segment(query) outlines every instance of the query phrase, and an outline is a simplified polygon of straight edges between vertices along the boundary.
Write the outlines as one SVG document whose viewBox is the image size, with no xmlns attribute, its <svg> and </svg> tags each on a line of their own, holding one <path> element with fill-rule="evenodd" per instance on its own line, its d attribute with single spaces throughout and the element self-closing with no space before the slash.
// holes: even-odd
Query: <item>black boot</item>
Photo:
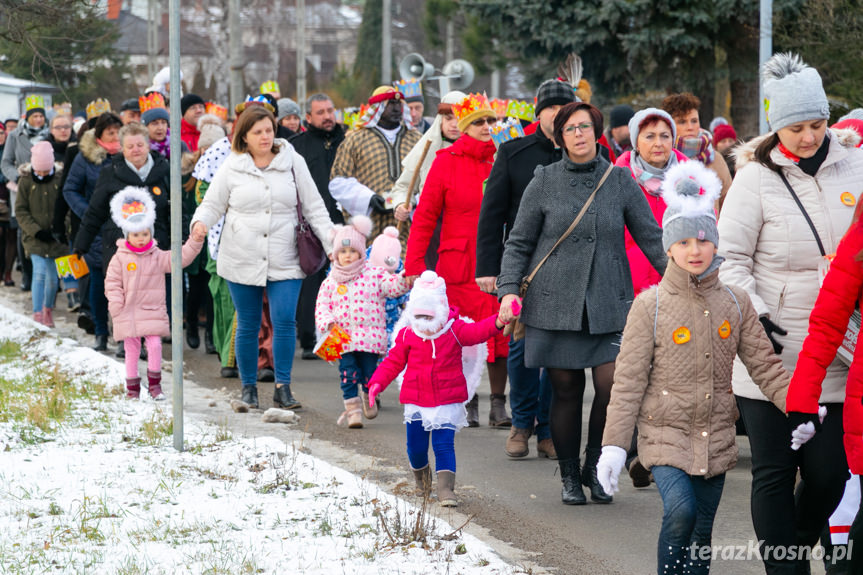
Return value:
<svg viewBox="0 0 863 575">
<path fill-rule="evenodd" d="M 107 351 L 107 335 L 95 335 L 95 344 L 93 349 L 97 351 Z"/>
<path fill-rule="evenodd" d="M 258 408 L 258 400 L 257 385 L 243 385 L 242 390 L 242 401 L 248 405 L 253 408 Z"/>
<path fill-rule="evenodd" d="M 479 427 L 478 400 L 478 395 L 474 394 L 473 398 L 465 404 L 466 406 L 468 427 Z"/>
<path fill-rule="evenodd" d="M 569 505 L 585 505 L 587 501 L 581 485 L 580 466 L 580 461 L 577 459 L 561 459 L 559 462 L 561 477 L 563 485 L 562 492 L 562 503 Z"/>
<path fill-rule="evenodd" d="M 200 345 L 200 341 L 199 332 L 197 326 L 192 327 L 192 326 L 187 325 L 186 332 L 186 341 L 188 345 L 192 349 L 197 349 Z"/>
<path fill-rule="evenodd" d="M 214 344 L 212 331 L 208 330 L 205 333 L 205 337 L 204 341 L 205 343 L 205 348 L 206 354 L 216 354 L 217 350 Z"/>
<path fill-rule="evenodd" d="M 278 406 L 284 409 L 298 409 L 302 407 L 299 401 L 298 401 L 292 396 L 289 385 L 282 384 L 275 387 L 274 390 L 273 402 Z"/>
<path fill-rule="evenodd" d="M 601 452 L 601 448 L 587 448 L 584 466 L 581 477 L 582 484 L 590 489 L 592 501 L 598 503 L 612 503 L 613 497 L 604 491 L 598 479 L 597 470 L 597 465 Z"/>
</svg>

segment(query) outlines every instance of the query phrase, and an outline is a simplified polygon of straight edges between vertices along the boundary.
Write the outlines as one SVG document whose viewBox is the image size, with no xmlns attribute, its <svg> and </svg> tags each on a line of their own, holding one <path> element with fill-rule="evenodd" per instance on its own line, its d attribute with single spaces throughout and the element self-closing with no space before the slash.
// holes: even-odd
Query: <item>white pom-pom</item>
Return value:
<svg viewBox="0 0 863 575">
<path fill-rule="evenodd" d="M 350 223 L 358 232 L 367 238 L 371 235 L 372 230 L 373 226 L 372 220 L 368 217 L 363 215 L 356 215 L 351 218 Z"/>
<path fill-rule="evenodd" d="M 714 172 L 697 161 L 685 161 L 668 170 L 662 185 L 662 197 L 668 207 L 684 217 L 695 217 L 706 214 L 714 214 L 714 203 L 719 197 L 722 186 L 721 182 Z M 688 195 L 679 192 L 686 186 L 679 185 L 684 180 L 693 180 L 701 190 L 700 195 Z"/>
<path fill-rule="evenodd" d="M 422 281 L 431 283 L 435 281 L 438 277 L 435 271 L 431 270 L 426 270 L 419 276 Z"/>
<path fill-rule="evenodd" d="M 763 66 L 761 75 L 763 80 L 778 80 L 792 74 L 801 72 L 810 67 L 803 62 L 799 55 L 789 52 L 784 53 L 778 53 L 771 57 Z"/>
<path fill-rule="evenodd" d="M 383 231 L 383 235 L 386 235 L 397 239 L 399 237 L 399 233 L 396 227 L 392 226 L 387 226 Z"/>
</svg>

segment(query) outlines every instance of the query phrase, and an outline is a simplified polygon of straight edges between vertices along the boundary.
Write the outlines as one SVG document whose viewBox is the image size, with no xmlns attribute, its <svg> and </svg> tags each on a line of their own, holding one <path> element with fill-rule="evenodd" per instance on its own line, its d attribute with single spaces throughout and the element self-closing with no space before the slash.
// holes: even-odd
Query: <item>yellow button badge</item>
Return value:
<svg viewBox="0 0 863 575">
<path fill-rule="evenodd" d="M 690 341 L 691 337 L 690 329 L 682 326 L 676 329 L 673 333 L 673 339 L 676 344 L 684 344 Z"/>
<path fill-rule="evenodd" d="M 855 206 L 857 201 L 855 196 L 851 193 L 846 191 L 841 194 L 840 199 L 843 204 L 847 206 Z"/>
<path fill-rule="evenodd" d="M 726 320 L 719 326 L 718 331 L 720 338 L 727 339 L 731 334 L 731 327 L 729 322 Z"/>
<path fill-rule="evenodd" d="M 133 262 L 129 262 L 126 267 L 128 271 L 135 271 L 137 268 L 136 264 Z"/>
<path fill-rule="evenodd" d="M 342 284 L 337 287 L 337 293 L 341 295 L 345 295 L 348 291 L 348 290 L 347 286 Z"/>
</svg>

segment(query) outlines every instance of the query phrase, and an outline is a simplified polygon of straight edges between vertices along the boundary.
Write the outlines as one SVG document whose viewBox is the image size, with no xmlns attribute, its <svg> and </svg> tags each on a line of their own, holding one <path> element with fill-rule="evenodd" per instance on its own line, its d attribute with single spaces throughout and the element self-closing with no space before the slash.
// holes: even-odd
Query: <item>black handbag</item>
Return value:
<svg viewBox="0 0 863 575">
<path fill-rule="evenodd" d="M 301 269 L 307 276 L 315 274 L 323 268 L 327 261 L 327 257 L 321 241 L 315 234 L 308 223 L 303 214 L 299 191 L 299 184 L 292 168 L 296 188 L 297 212 L 296 241 L 300 264 Z"/>
</svg>

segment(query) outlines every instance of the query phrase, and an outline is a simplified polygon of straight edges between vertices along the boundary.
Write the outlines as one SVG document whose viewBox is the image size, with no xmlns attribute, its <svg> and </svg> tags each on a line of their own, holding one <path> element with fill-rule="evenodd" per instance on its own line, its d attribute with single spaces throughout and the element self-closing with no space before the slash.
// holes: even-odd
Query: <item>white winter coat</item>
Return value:
<svg viewBox="0 0 863 575">
<path fill-rule="evenodd" d="M 226 280 L 247 285 L 264 286 L 268 280 L 275 281 L 304 278 L 299 262 L 296 244 L 296 192 L 298 184 L 304 215 L 328 254 L 332 252 L 331 236 L 332 224 L 327 210 L 304 160 L 285 139 L 275 139 L 280 151 L 269 165 L 262 170 L 256 167 L 250 154 L 231 153 L 216 173 L 201 204 L 192 218 L 192 226 L 199 220 L 209 228 L 225 215 L 217 263 L 218 274 Z"/>
<path fill-rule="evenodd" d="M 778 175 L 754 159 L 754 153 L 763 136 L 740 146 L 736 152 L 737 172 L 726 197 L 718 223 L 720 241 L 718 253 L 727 259 L 720 269 L 720 280 L 727 284 L 740 286 L 747 291 L 758 314 L 765 315 L 788 332 L 787 336 L 773 335 L 784 347 L 781 357 L 786 370 L 793 371 L 808 328 L 808 319 L 819 291 L 819 263 L 822 258 L 815 238 L 801 211 Z M 863 150 L 855 148 L 860 138 L 853 130 L 827 130 L 831 140 L 828 155 L 814 178 L 807 175 L 776 148 L 771 153 L 771 160 L 780 167 L 808 213 L 828 254 L 832 255 L 851 222 L 855 206 L 843 204 L 840 196 L 849 191 L 858 202 L 863 190 Z M 847 366 L 834 359 L 823 383 L 821 403 L 843 403 Z M 738 357 L 734 364 L 733 391 L 737 396 L 768 401 L 751 379 Z"/>
</svg>

